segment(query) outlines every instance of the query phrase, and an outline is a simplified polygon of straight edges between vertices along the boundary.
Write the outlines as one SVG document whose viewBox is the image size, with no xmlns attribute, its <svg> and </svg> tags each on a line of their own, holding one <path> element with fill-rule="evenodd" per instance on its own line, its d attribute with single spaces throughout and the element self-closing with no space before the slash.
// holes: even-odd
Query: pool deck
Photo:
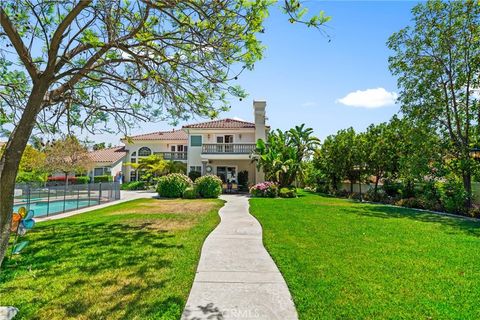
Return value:
<svg viewBox="0 0 480 320">
<path fill-rule="evenodd" d="M 37 223 L 47 221 L 60 219 L 99 209 L 107 207 L 128 201 L 136 199 L 147 198 L 153 198 L 158 196 L 157 192 L 145 191 L 123 191 L 122 189 L 120 200 L 113 201 L 80 209 L 58 214 L 54 214 L 50 216 L 46 217 L 36 217 L 34 218 Z"/>
</svg>

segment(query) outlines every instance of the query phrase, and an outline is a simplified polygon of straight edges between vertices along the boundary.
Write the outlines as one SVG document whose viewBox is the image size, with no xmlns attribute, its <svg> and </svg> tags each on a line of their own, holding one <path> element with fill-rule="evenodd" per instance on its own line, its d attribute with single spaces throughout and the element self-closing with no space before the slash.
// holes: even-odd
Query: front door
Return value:
<svg viewBox="0 0 480 320">
<path fill-rule="evenodd" d="M 221 166 L 217 166 L 217 176 L 225 183 L 230 182 L 235 183 L 237 182 L 236 173 L 236 167 Z"/>
</svg>

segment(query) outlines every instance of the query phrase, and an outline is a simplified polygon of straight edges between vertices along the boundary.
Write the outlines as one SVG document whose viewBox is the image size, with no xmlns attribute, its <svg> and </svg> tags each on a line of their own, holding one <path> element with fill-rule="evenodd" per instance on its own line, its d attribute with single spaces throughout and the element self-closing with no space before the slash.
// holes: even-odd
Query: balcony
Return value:
<svg viewBox="0 0 480 320">
<path fill-rule="evenodd" d="M 154 153 L 161 156 L 166 160 L 176 160 L 174 161 L 181 160 L 187 160 L 187 152 L 156 152 Z"/>
<path fill-rule="evenodd" d="M 249 155 L 255 148 L 255 144 L 247 144 L 219 143 L 214 144 L 202 144 L 202 153 L 205 154 L 244 154 Z"/>
</svg>

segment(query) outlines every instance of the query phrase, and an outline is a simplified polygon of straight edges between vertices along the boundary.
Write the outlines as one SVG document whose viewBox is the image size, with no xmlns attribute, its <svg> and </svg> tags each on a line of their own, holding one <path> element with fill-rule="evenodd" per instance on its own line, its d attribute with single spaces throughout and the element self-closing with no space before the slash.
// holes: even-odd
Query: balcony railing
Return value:
<svg viewBox="0 0 480 320">
<path fill-rule="evenodd" d="M 187 152 L 155 152 L 155 154 L 162 156 L 164 160 L 187 160 Z"/>
<path fill-rule="evenodd" d="M 238 144 L 228 143 L 224 144 L 219 143 L 215 144 L 202 144 L 202 153 L 207 154 L 250 154 L 255 148 L 255 144 Z"/>
</svg>

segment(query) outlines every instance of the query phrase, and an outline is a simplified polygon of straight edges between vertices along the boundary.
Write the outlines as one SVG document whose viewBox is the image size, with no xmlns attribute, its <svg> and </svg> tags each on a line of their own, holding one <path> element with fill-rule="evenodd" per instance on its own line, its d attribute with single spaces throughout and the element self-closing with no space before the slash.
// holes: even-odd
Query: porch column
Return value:
<svg viewBox="0 0 480 320">
<path fill-rule="evenodd" d="M 208 160 L 202 160 L 202 175 L 203 175 L 207 174 L 206 169 L 208 162 Z"/>
</svg>

